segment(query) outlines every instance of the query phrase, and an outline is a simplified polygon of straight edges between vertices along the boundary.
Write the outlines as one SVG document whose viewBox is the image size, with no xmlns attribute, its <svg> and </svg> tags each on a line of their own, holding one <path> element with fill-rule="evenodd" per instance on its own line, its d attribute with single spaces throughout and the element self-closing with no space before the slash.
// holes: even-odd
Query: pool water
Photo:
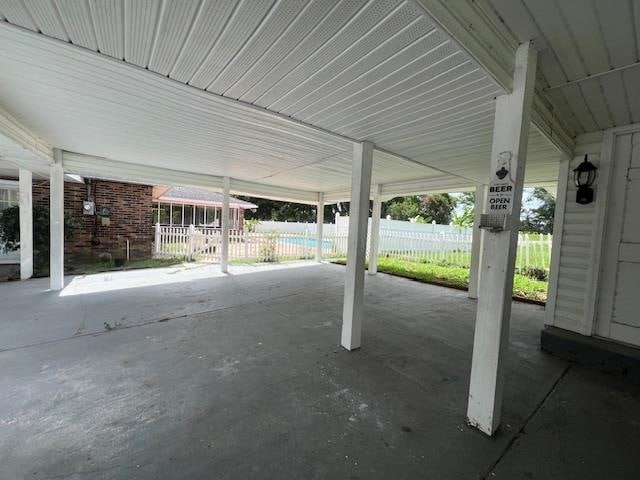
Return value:
<svg viewBox="0 0 640 480">
<path fill-rule="evenodd" d="M 288 237 L 286 238 L 280 238 L 279 240 L 284 243 L 305 246 L 303 247 L 315 248 L 317 245 L 317 241 L 315 238 L 293 237 Z M 322 249 L 329 249 L 332 247 L 332 243 L 327 240 L 323 240 L 322 245 Z"/>
</svg>

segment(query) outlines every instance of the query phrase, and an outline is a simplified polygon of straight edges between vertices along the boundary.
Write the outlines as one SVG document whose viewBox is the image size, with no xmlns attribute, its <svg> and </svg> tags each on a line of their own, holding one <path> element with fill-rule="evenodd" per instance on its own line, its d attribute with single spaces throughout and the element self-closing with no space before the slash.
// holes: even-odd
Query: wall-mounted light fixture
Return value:
<svg viewBox="0 0 640 480">
<path fill-rule="evenodd" d="M 573 171 L 574 173 L 574 183 L 577 188 L 576 201 L 579 204 L 588 204 L 592 202 L 594 193 L 591 187 L 596 179 L 597 173 L 597 169 L 588 159 L 586 153 L 584 159 Z"/>
</svg>

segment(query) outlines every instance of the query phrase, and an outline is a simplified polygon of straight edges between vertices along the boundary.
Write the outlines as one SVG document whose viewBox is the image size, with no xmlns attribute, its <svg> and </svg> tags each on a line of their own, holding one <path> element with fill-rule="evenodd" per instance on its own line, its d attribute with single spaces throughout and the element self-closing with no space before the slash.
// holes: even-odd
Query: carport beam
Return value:
<svg viewBox="0 0 640 480">
<path fill-rule="evenodd" d="M 229 207 L 230 201 L 230 181 L 229 177 L 223 177 L 223 199 L 221 217 L 222 215 L 221 224 L 221 271 L 224 273 L 228 273 L 229 240 L 229 217 L 230 211 Z"/>
<path fill-rule="evenodd" d="M 58 149 L 54 149 L 54 161 L 50 166 L 50 290 L 61 290 L 64 286 L 64 176 L 62 162 L 62 152 Z"/>
<path fill-rule="evenodd" d="M 482 281 L 482 287 L 478 299 L 467 415 L 468 422 L 488 435 L 492 435 L 500 425 L 507 350 L 508 346 L 514 272 L 517 241 L 531 111 L 534 91 L 537 53 L 530 42 L 520 45 L 516 52 L 513 86 L 513 93 L 497 97 L 491 157 L 490 180 L 504 182 L 503 166 L 513 183 L 513 195 L 511 199 L 511 214 L 507 215 L 506 229 L 499 231 L 486 230 L 484 238 L 480 272 Z M 491 208 L 491 196 L 486 201 Z"/>
<path fill-rule="evenodd" d="M 320 263 L 322 260 L 323 234 L 324 214 L 324 193 L 320 192 L 318 194 L 317 212 L 316 231 L 317 240 L 316 247 L 316 261 Z"/>
<path fill-rule="evenodd" d="M 482 247 L 483 232 L 479 227 L 481 214 L 484 212 L 486 196 L 486 185 L 478 184 L 475 190 L 474 218 L 473 223 L 471 257 L 468 293 L 469 298 L 477 299 L 480 280 L 480 266 Z"/>
<path fill-rule="evenodd" d="M 33 274 L 33 229 L 32 206 L 32 172 L 21 168 L 19 171 L 19 211 L 20 233 L 20 277 L 22 281 L 31 278 Z"/>
<path fill-rule="evenodd" d="M 361 334 L 363 311 L 366 245 L 373 152 L 373 143 L 365 141 L 361 143 L 354 143 L 353 152 L 351 198 L 349 217 L 349 225 L 347 251 L 347 262 L 345 276 L 345 291 L 344 296 L 341 344 L 346 350 L 353 350 L 359 348 L 361 344 Z"/>
<path fill-rule="evenodd" d="M 381 195 L 382 191 L 382 185 L 377 184 L 374 189 L 372 211 L 370 237 L 370 248 L 369 257 L 368 274 L 373 275 L 377 274 L 377 265 L 379 245 L 381 215 L 382 207 Z"/>
</svg>

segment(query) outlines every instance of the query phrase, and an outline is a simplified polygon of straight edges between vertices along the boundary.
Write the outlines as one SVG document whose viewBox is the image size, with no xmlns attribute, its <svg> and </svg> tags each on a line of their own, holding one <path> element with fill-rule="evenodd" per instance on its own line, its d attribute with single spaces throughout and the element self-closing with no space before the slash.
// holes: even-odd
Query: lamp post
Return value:
<svg viewBox="0 0 640 480">
<path fill-rule="evenodd" d="M 597 169 L 588 159 L 586 153 L 584 159 L 573 171 L 574 173 L 574 183 L 577 188 L 576 201 L 579 204 L 588 204 L 592 202 L 594 193 L 591 187 L 596 179 L 597 173 Z"/>
</svg>

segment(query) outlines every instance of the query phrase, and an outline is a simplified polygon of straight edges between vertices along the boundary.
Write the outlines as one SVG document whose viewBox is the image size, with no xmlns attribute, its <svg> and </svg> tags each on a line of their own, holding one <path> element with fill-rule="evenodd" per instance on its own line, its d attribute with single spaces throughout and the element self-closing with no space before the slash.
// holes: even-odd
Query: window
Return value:
<svg viewBox="0 0 640 480">
<path fill-rule="evenodd" d="M 170 204 L 164 204 L 160 203 L 158 207 L 158 217 L 157 222 L 163 225 L 169 225 L 171 217 L 170 216 Z"/>
<path fill-rule="evenodd" d="M 17 188 L 7 187 L 0 186 L 0 213 L 5 209 L 17 204 L 18 204 L 19 200 L 19 194 Z"/>
<path fill-rule="evenodd" d="M 218 227 L 220 226 L 219 213 L 219 209 L 216 207 L 207 206 L 209 207 L 206 207 L 206 224 L 210 226 Z"/>
<path fill-rule="evenodd" d="M 183 207 L 184 211 L 183 224 L 184 226 L 188 226 L 194 223 L 193 215 L 194 213 L 194 209 L 193 205 L 184 205 Z"/>
<path fill-rule="evenodd" d="M 205 207 L 201 206 L 196 206 L 195 209 L 195 225 L 205 225 Z"/>
<path fill-rule="evenodd" d="M 177 204 L 171 204 L 171 225 L 178 226 L 182 226 L 183 224 L 183 205 Z"/>
<path fill-rule="evenodd" d="M 0 181 L 0 216 L 4 210 L 19 203 L 19 194 L 17 184 L 17 182 Z M 5 262 L 13 263 L 19 260 L 19 251 L 15 251 L 7 252 L 3 244 L 0 242 L 0 263 L 7 263 Z"/>
</svg>

